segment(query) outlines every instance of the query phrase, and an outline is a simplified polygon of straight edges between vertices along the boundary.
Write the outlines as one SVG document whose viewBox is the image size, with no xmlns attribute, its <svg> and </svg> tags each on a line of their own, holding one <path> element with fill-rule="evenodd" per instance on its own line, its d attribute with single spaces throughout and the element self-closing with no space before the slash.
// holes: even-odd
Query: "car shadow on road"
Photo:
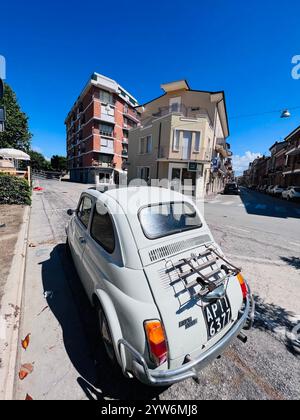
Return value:
<svg viewBox="0 0 300 420">
<path fill-rule="evenodd" d="M 255 321 L 253 327 L 259 330 L 271 333 L 285 345 L 287 350 L 295 356 L 300 356 L 300 343 L 299 339 L 300 327 L 299 321 L 297 322 L 294 314 L 279 306 L 274 304 L 267 303 L 257 295 L 254 296 L 256 307 Z"/>
<path fill-rule="evenodd" d="M 293 267 L 294 268 L 299 270 L 300 268 L 300 258 L 298 257 L 280 257 L 282 261 L 283 261 L 287 264 Z"/>
<path fill-rule="evenodd" d="M 296 218 L 300 219 L 300 207 L 299 203 L 289 202 L 285 200 L 275 197 L 270 196 L 256 191 L 251 191 L 244 189 L 241 190 L 240 197 L 242 202 L 248 214 L 254 215 L 271 217 L 278 218 Z"/>
<path fill-rule="evenodd" d="M 117 372 L 112 369 L 99 343 L 99 338 L 97 317 L 89 301 L 78 276 L 71 257 L 67 254 L 65 244 L 58 244 L 51 252 L 50 259 L 42 263 L 42 279 L 48 305 L 61 326 L 62 330 L 65 349 L 72 363 L 80 376 L 77 381 L 88 399 L 101 400 L 106 398 L 123 400 L 136 399 L 159 399 L 159 395 L 167 388 L 148 387 L 135 380 L 125 378 L 121 372 Z"/>
</svg>

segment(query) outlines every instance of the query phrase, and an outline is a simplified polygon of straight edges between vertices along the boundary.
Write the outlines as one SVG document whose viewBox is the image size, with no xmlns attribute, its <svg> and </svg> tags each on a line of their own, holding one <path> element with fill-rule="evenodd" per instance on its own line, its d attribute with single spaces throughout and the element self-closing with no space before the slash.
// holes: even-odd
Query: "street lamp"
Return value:
<svg viewBox="0 0 300 420">
<path fill-rule="evenodd" d="M 290 111 L 286 109 L 286 110 L 283 111 L 281 115 L 281 118 L 290 118 L 291 116 L 291 115 Z"/>
</svg>

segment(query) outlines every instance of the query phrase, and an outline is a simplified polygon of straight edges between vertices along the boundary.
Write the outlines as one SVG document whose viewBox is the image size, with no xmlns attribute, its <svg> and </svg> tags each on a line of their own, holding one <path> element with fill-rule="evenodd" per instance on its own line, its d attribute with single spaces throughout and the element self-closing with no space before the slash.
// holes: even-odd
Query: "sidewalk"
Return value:
<svg viewBox="0 0 300 420">
<path fill-rule="evenodd" d="M 0 399 L 11 399 L 13 394 L 14 375 L 19 337 L 19 329 L 21 313 L 20 309 L 22 297 L 25 264 L 30 207 L 20 206 L 0 206 L 0 229 L 1 233 L 0 238 L 0 256 L 1 260 L 0 273 L 0 342 Z"/>
</svg>

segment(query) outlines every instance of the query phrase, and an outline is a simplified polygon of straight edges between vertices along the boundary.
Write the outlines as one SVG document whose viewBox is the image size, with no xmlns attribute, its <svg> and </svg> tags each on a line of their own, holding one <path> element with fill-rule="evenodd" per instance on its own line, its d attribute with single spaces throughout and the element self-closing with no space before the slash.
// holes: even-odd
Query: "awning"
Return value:
<svg viewBox="0 0 300 420">
<path fill-rule="evenodd" d="M 5 149 L 0 149 L 0 157 L 6 158 L 9 159 L 21 160 L 28 161 L 30 160 L 30 156 L 24 152 L 16 149 L 8 148 L 3 148 Z"/>
</svg>

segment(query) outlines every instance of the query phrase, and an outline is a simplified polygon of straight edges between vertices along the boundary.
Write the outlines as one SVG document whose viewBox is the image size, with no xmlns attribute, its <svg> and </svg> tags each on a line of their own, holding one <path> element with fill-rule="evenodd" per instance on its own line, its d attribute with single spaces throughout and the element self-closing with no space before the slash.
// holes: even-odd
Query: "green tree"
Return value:
<svg viewBox="0 0 300 420">
<path fill-rule="evenodd" d="M 17 100 L 16 94 L 15 93 L 8 84 L 4 84 L 4 94 L 3 98 L 0 102 L 0 105 L 5 107 L 6 111 L 6 116 L 5 131 L 0 134 L 0 148 L 14 148 L 28 152 L 30 149 L 30 140 L 33 135 L 29 132 L 28 123 L 28 118 L 25 113 L 22 112 Z"/>
<path fill-rule="evenodd" d="M 57 155 L 53 155 L 51 159 L 51 165 L 54 170 L 59 171 L 65 171 L 67 168 L 67 161 L 66 157 Z"/>
<path fill-rule="evenodd" d="M 52 170 L 51 163 L 45 159 L 45 158 L 41 153 L 34 151 L 30 150 L 29 153 L 31 160 L 31 165 L 32 169 L 37 170 L 42 170 L 47 171 Z"/>
</svg>

